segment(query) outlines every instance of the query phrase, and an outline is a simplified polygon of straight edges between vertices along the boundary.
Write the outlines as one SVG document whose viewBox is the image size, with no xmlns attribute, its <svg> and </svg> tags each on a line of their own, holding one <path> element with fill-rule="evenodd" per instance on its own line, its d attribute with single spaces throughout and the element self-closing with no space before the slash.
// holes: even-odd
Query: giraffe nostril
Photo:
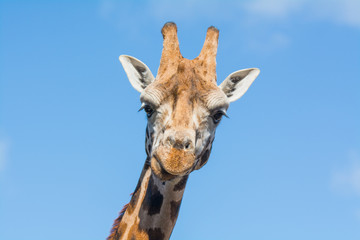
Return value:
<svg viewBox="0 0 360 240">
<path fill-rule="evenodd" d="M 170 147 L 181 150 L 190 150 L 193 148 L 193 144 L 191 140 L 187 137 L 167 136 L 165 143 L 168 147 Z"/>
<path fill-rule="evenodd" d="M 175 143 L 175 139 L 171 136 L 170 135 L 167 139 L 167 143 L 171 146 L 173 146 Z"/>
</svg>

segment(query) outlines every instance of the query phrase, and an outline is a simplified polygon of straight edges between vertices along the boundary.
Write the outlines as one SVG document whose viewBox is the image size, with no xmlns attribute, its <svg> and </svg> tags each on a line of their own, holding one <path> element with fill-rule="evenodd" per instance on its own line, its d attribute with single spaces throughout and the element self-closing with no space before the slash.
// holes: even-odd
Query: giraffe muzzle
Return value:
<svg viewBox="0 0 360 240">
<path fill-rule="evenodd" d="M 154 172 L 161 178 L 161 175 L 167 175 L 165 173 L 169 174 L 173 176 L 182 176 L 187 175 L 194 166 L 196 161 L 194 152 L 194 148 L 190 146 L 186 147 L 187 144 L 192 145 L 188 143 L 184 143 L 179 147 L 172 147 L 160 146 L 153 154 L 151 161 L 151 166 Z M 168 175 L 164 177 L 169 177 Z"/>
</svg>

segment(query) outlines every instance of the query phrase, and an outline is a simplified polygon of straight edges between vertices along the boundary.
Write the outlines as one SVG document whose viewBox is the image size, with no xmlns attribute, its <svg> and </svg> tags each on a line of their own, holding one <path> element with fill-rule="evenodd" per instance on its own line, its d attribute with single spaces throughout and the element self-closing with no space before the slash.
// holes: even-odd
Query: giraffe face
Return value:
<svg viewBox="0 0 360 240">
<path fill-rule="evenodd" d="M 172 23 L 168 23 L 163 27 L 164 47 L 158 73 L 155 79 L 147 66 L 138 59 L 124 55 L 120 56 L 120 60 L 133 87 L 141 93 L 140 99 L 142 104 L 141 109 L 145 110 L 148 120 L 146 135 L 146 151 L 153 171 L 162 181 L 185 175 L 196 169 L 200 169 L 208 160 L 215 135 L 215 131 L 221 119 L 225 115 L 230 103 L 238 99 L 244 94 L 260 72 L 257 68 L 246 69 L 231 73 L 218 87 L 216 83 L 216 65 L 215 58 L 219 31 L 213 27 L 209 27 L 203 49 L 197 58 L 189 60 L 182 57 L 179 50 L 176 25 Z"/>
<path fill-rule="evenodd" d="M 197 72 L 191 60 L 183 59 L 179 66 L 178 70 L 172 74 L 168 74 L 160 77 L 143 90 L 140 97 L 143 108 L 148 118 L 146 148 L 147 153 L 151 161 L 151 165 L 154 172 L 161 178 L 170 178 L 174 176 L 181 176 L 189 174 L 193 169 L 198 169 L 206 163 L 208 159 L 215 134 L 215 130 L 230 104 L 226 95 L 215 83 L 207 81 Z"/>
</svg>

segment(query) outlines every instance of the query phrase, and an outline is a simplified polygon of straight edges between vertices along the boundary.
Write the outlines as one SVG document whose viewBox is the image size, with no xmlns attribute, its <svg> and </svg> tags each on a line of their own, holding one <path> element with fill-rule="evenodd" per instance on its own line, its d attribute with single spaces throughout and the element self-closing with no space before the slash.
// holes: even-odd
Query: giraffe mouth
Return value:
<svg viewBox="0 0 360 240">
<path fill-rule="evenodd" d="M 154 154 L 152 158 L 151 159 L 150 164 L 153 171 L 160 179 L 165 180 L 170 180 L 176 178 L 177 176 L 170 173 L 166 171 L 164 167 L 162 166 L 161 161 L 159 161 L 158 157 Z"/>
</svg>

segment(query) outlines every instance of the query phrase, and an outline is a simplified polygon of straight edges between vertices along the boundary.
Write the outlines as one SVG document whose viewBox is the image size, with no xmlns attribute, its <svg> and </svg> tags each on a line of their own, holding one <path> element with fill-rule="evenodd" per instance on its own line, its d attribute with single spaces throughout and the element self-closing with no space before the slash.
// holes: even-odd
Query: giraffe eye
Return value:
<svg viewBox="0 0 360 240">
<path fill-rule="evenodd" d="M 227 117 L 226 113 L 224 111 L 218 110 L 220 111 L 214 112 L 216 113 L 212 115 L 213 122 L 216 124 L 219 123 L 222 117 L 222 116 L 226 116 Z"/>
<path fill-rule="evenodd" d="M 138 111 L 144 110 L 148 118 L 150 118 L 155 111 L 151 106 L 150 104 L 142 103 L 141 107 Z"/>
<path fill-rule="evenodd" d="M 150 105 L 145 105 L 141 108 L 143 108 L 148 118 L 150 118 L 154 111 Z"/>
</svg>

